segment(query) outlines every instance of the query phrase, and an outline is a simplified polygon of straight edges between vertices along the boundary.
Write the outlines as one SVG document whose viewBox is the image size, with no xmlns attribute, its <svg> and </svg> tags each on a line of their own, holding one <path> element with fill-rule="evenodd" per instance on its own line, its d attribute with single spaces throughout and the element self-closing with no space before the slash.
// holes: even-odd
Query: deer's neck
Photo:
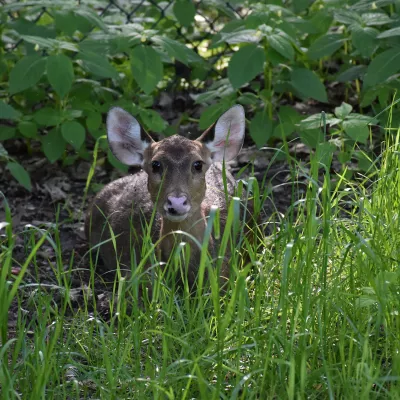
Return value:
<svg viewBox="0 0 400 400">
<path fill-rule="evenodd" d="M 163 218 L 161 222 L 161 237 L 162 237 L 172 232 L 179 231 L 183 231 L 189 233 L 195 237 L 201 242 L 202 241 L 206 225 L 206 219 L 204 211 L 200 207 L 197 212 L 191 215 L 191 217 L 183 221 L 179 222 L 173 222 Z"/>
<path fill-rule="evenodd" d="M 180 222 L 172 222 L 163 218 L 161 221 L 161 229 L 160 236 L 162 239 L 160 246 L 162 252 L 163 258 L 168 258 L 175 244 L 181 241 L 186 242 L 192 242 L 188 236 L 183 234 L 177 234 L 172 232 L 181 231 L 186 232 L 195 238 L 201 243 L 202 243 L 206 226 L 206 219 L 204 210 L 200 209 L 190 217 L 190 218 Z M 192 246 L 192 251 L 197 254 L 197 246 Z"/>
</svg>

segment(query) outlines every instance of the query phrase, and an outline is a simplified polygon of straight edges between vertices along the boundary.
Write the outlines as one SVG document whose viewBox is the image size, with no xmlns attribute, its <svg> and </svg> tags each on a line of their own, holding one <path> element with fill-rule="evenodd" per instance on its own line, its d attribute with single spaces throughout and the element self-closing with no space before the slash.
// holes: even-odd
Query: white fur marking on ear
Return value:
<svg viewBox="0 0 400 400">
<path fill-rule="evenodd" d="M 215 133 L 214 140 L 206 145 L 212 153 L 212 157 L 214 161 L 223 161 L 221 160 L 229 161 L 236 157 L 241 149 L 243 143 L 245 130 L 245 115 L 243 107 L 239 105 L 236 105 L 231 108 L 220 117 L 215 127 Z"/>
<path fill-rule="evenodd" d="M 120 108 L 115 107 L 109 111 L 107 119 L 107 126 L 108 140 L 111 142 L 124 142 L 127 137 L 134 139 L 140 139 L 140 125 L 137 120 L 133 117 L 127 112 Z"/>
<path fill-rule="evenodd" d="M 123 163 L 127 165 L 141 165 L 143 160 L 143 152 L 148 146 L 150 144 L 141 138 L 141 127 L 137 120 L 127 112 L 119 107 L 115 107 L 109 111 L 107 119 L 107 135 L 110 147 L 114 155 Z"/>
</svg>

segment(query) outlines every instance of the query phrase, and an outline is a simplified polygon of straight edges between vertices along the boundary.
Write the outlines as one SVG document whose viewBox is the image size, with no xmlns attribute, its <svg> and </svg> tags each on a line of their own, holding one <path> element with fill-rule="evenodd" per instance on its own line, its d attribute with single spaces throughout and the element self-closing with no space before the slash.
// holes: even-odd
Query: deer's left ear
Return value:
<svg viewBox="0 0 400 400">
<path fill-rule="evenodd" d="M 243 107 L 240 105 L 234 105 L 219 118 L 217 122 L 201 135 L 197 140 L 203 143 L 208 148 L 211 153 L 212 162 L 218 162 L 224 160 L 229 161 L 235 158 L 241 150 L 243 144 L 245 129 L 245 115 Z"/>
</svg>

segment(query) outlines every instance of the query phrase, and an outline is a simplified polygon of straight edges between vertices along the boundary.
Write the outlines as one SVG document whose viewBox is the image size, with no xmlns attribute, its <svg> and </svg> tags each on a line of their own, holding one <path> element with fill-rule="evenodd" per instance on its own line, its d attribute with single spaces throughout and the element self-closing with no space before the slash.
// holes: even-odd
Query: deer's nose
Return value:
<svg viewBox="0 0 400 400">
<path fill-rule="evenodd" d="M 189 203 L 188 199 L 186 195 L 182 195 L 178 197 L 170 196 L 167 197 L 167 201 L 164 205 L 164 207 L 165 211 L 166 211 L 172 215 L 178 215 L 176 216 L 187 214 L 190 210 L 191 207 Z"/>
</svg>

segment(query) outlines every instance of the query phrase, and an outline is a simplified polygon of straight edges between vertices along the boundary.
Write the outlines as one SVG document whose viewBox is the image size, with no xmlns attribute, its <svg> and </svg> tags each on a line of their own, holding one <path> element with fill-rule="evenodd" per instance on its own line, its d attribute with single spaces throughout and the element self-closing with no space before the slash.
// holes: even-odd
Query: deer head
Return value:
<svg viewBox="0 0 400 400">
<path fill-rule="evenodd" d="M 107 120 L 107 131 L 110 148 L 114 155 L 124 164 L 141 166 L 148 173 L 148 189 L 160 215 L 173 223 L 179 223 L 197 214 L 205 197 L 206 185 L 205 175 L 208 169 L 213 162 L 229 161 L 235 158 L 241 149 L 243 143 L 245 127 L 245 117 L 243 107 L 237 104 L 224 113 L 215 124 L 208 129 L 196 140 L 190 140 L 182 136 L 175 135 L 156 142 L 143 130 L 137 120 L 123 109 L 116 107 L 110 110 Z"/>
</svg>

